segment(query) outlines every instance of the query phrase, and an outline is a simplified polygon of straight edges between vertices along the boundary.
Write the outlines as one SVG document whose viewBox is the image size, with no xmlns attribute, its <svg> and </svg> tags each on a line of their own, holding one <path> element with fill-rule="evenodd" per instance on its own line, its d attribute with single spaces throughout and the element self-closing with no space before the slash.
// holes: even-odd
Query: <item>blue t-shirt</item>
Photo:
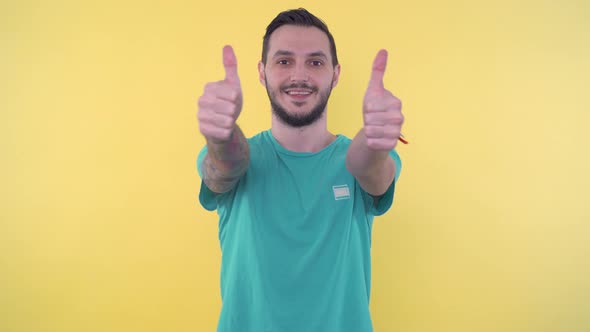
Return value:
<svg viewBox="0 0 590 332">
<path fill-rule="evenodd" d="M 219 217 L 219 238 L 222 252 L 221 281 L 222 306 L 217 332 L 373 332 L 369 309 L 371 270 L 370 246 L 373 217 L 385 213 L 392 204 L 395 185 L 401 171 L 401 161 L 395 150 L 390 153 L 396 165 L 395 180 L 376 204 L 374 198 L 364 191 L 345 167 L 345 158 L 351 139 L 341 136 L 319 152 L 309 153 L 292 152 L 283 147 L 275 140 L 270 131 L 264 131 L 248 140 L 250 151 L 250 163 L 245 174 L 230 192 L 215 195 L 202 181 L 199 199 L 205 210 L 217 210 Z M 205 147 L 198 156 L 199 175 L 202 161 L 207 151 Z"/>
</svg>

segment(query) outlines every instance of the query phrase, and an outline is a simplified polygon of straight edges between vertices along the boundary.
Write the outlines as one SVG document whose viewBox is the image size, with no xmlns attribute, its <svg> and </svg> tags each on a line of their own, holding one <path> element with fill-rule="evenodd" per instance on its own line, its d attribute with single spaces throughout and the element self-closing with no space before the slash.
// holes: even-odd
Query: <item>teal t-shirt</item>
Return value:
<svg viewBox="0 0 590 332">
<path fill-rule="evenodd" d="M 364 191 L 345 167 L 345 158 L 351 139 L 339 135 L 329 146 L 316 153 L 300 153 L 287 150 L 275 140 L 270 131 L 264 131 L 248 140 L 250 151 L 250 163 L 246 173 L 232 190 L 223 194 L 215 194 L 202 182 L 198 200 L 206 210 L 217 210 L 219 217 L 219 239 L 222 251 L 221 282 L 222 307 L 217 332 L 373 332 L 369 309 L 371 270 L 370 246 L 373 217 L 385 213 L 392 204 L 395 185 L 401 171 L 401 161 L 395 150 L 390 153 L 396 165 L 395 180 L 376 204 L 374 198 Z M 200 166 L 207 151 L 205 147 L 199 155 L 197 165 L 202 177 Z"/>
</svg>

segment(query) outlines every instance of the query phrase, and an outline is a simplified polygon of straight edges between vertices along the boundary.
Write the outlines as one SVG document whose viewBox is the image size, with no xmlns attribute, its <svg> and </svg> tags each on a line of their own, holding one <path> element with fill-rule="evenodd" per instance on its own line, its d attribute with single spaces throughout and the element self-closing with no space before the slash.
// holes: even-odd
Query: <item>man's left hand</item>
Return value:
<svg viewBox="0 0 590 332">
<path fill-rule="evenodd" d="M 395 148 L 401 135 L 401 129 L 404 119 L 401 110 L 402 104 L 400 100 L 384 87 L 383 79 L 387 63 L 387 59 L 388 55 L 386 50 L 380 50 L 375 58 L 373 65 L 372 72 L 368 87 L 364 97 L 363 104 L 364 133 L 366 137 L 366 142 L 369 149 L 379 151 L 388 151 Z"/>
</svg>

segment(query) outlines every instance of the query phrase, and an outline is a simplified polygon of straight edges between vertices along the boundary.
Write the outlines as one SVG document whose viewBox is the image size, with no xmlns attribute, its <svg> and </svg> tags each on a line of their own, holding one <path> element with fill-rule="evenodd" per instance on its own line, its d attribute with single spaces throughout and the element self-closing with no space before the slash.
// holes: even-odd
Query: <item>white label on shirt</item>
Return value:
<svg viewBox="0 0 590 332">
<path fill-rule="evenodd" d="M 336 200 L 350 199 L 350 193 L 348 185 L 335 185 L 337 186 L 333 186 L 333 190 L 335 199 Z"/>
</svg>

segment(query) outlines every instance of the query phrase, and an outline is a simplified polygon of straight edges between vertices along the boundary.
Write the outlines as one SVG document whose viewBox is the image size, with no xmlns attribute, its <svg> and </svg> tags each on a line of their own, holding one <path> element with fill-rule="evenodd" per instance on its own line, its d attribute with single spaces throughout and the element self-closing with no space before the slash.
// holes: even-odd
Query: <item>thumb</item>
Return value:
<svg viewBox="0 0 590 332">
<path fill-rule="evenodd" d="M 373 64 L 372 71 L 369 83 L 369 89 L 383 89 L 384 87 L 383 83 L 383 79 L 387 63 L 388 54 L 386 50 L 382 49 L 377 54 L 374 60 Z"/>
<path fill-rule="evenodd" d="M 230 45 L 226 45 L 223 49 L 223 63 L 225 70 L 225 80 L 230 83 L 239 84 L 239 78 L 237 70 L 237 60 L 233 49 Z"/>
</svg>

